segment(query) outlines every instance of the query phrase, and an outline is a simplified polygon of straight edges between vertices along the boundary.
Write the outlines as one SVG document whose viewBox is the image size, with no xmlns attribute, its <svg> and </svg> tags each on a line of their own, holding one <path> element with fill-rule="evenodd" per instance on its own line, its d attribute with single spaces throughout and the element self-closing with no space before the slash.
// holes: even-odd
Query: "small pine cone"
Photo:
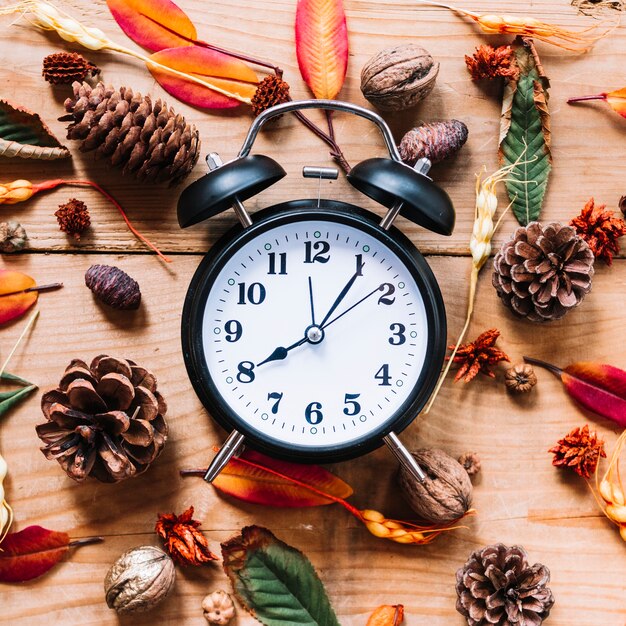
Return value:
<svg viewBox="0 0 626 626">
<path fill-rule="evenodd" d="M 278 104 L 289 102 L 291 100 L 289 90 L 290 88 L 287 82 L 275 75 L 267 75 L 259 84 L 251 102 L 254 116 L 257 116 L 267 109 Z"/>
<path fill-rule="evenodd" d="M 468 128 L 463 122 L 454 119 L 446 121 L 424 124 L 408 131 L 403 137 L 399 146 L 400 155 L 404 162 L 412 166 L 421 158 L 426 157 L 434 164 L 454 155 L 466 143 L 468 136 Z"/>
<path fill-rule="evenodd" d="M 141 300 L 141 293 L 138 283 L 118 267 L 97 264 L 91 266 L 85 274 L 85 284 L 94 294 L 100 300 L 113 308 L 121 310 L 134 310 L 139 308 Z"/>
<path fill-rule="evenodd" d="M 12 253 L 23 249 L 26 243 L 27 237 L 25 229 L 17 222 L 12 221 L 10 222 L 0 222 L 0 253 Z"/>
<path fill-rule="evenodd" d="M 158 391 L 156 378 L 151 372 L 130 360 L 101 355 L 94 358 L 89 366 L 80 359 L 73 359 L 66 369 L 57 388 L 42 394 L 41 408 L 46 420 L 35 428 L 44 445 L 41 449 L 47 460 L 56 460 L 71 479 L 81 482 L 90 476 L 102 482 L 117 482 L 143 473 L 160 454 L 167 440 L 168 428 L 164 416 L 167 410 L 166 402 Z"/>
<path fill-rule="evenodd" d="M 160 99 L 153 102 L 150 96 L 143 96 L 125 87 L 115 89 L 100 83 L 93 88 L 86 83 L 74 82 L 73 87 L 75 97 L 65 100 L 65 108 L 70 114 L 61 119 L 72 120 L 67 130 L 67 138 L 81 141 L 80 150 L 84 152 L 95 151 L 96 158 L 106 158 L 114 166 L 123 167 L 124 174 L 130 172 L 140 181 L 157 182 L 169 181 L 173 185 L 182 181 L 190 172 L 197 162 L 200 146 L 199 131 Z"/>
<path fill-rule="evenodd" d="M 61 230 L 67 234 L 73 235 L 76 240 L 80 240 L 80 236 L 90 225 L 90 218 L 88 209 L 85 203 L 76 199 L 70 199 L 66 204 L 60 205 L 58 210 L 54 214 L 57 218 Z"/>
<path fill-rule="evenodd" d="M 464 566 L 456 572 L 456 587 L 457 595 L 456 610 L 466 618 L 468 626 L 540 626 L 549 615 L 554 603 L 554 597 L 548 585 L 550 581 L 550 573 L 547 567 L 538 563 L 530 566 L 526 551 L 520 546 L 508 547 L 502 544 L 495 544 L 473 552 Z"/>
<path fill-rule="evenodd" d="M 100 69 L 94 64 L 85 59 L 82 55 L 75 53 L 58 52 L 48 55 L 43 60 L 43 66 L 42 75 L 47 82 L 54 84 L 70 84 L 75 81 L 81 81 L 88 77 L 92 77 L 100 73 Z"/>
<path fill-rule="evenodd" d="M 537 322 L 561 319 L 569 310 L 578 306 L 591 289 L 594 272 L 594 255 L 589 246 L 576 232 L 573 227 L 554 223 L 544 226 L 537 222 L 532 222 L 525 227 L 518 228 L 509 241 L 504 243 L 494 259 L 492 282 L 504 304 L 516 315 Z"/>
</svg>

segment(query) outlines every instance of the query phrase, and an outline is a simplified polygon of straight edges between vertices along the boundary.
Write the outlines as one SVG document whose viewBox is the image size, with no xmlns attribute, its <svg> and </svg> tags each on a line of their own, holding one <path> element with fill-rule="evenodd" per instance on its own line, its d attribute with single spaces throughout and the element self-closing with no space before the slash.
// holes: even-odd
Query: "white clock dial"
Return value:
<svg viewBox="0 0 626 626">
<path fill-rule="evenodd" d="M 368 436 L 393 416 L 410 397 L 425 366 L 428 338 L 426 307 L 418 285 L 398 256 L 377 239 L 357 228 L 331 220 L 313 219 L 277 226 L 260 234 L 233 253 L 214 280 L 205 307 L 202 328 L 204 359 L 222 401 L 260 436 L 303 447 L 336 446 Z"/>
</svg>

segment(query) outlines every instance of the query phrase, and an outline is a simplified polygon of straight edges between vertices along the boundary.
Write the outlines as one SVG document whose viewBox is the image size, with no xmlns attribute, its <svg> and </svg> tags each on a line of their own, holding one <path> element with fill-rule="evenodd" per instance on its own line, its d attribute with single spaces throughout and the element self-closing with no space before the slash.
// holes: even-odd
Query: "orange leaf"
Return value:
<svg viewBox="0 0 626 626">
<path fill-rule="evenodd" d="M 383 605 L 377 608 L 372 614 L 368 620 L 366 626 L 398 626 L 402 623 L 404 616 L 404 606 L 400 604 L 398 605 Z"/>
<path fill-rule="evenodd" d="M 38 291 L 32 291 L 24 293 L 24 290 L 34 287 L 36 284 L 35 280 L 29 276 L 20 272 L 3 269 L 0 269 L 0 324 L 5 323 L 19 317 L 25 313 L 28 309 L 34 305 L 38 298 Z M 13 292 L 23 292 L 12 295 L 3 296 L 3 294 L 15 293 Z"/>
<path fill-rule="evenodd" d="M 169 0 L 107 0 L 108 7 L 113 16 L 126 35 L 140 45 L 150 50 L 156 51 L 166 48 L 192 45 L 197 36 L 196 29 L 187 15 L 175 4 Z"/>
<path fill-rule="evenodd" d="M 348 498 L 353 492 L 352 488 L 335 475 L 316 465 L 303 465 L 272 459 L 254 451 L 248 450 L 238 458 L 231 459 L 226 467 L 211 484 L 220 491 L 234 497 L 251 503 L 284 507 L 305 507 L 332 504 L 333 500 L 299 485 L 276 474 L 287 476 L 337 498 Z"/>
<path fill-rule="evenodd" d="M 255 72 L 245 63 L 228 55 L 202 47 L 176 47 L 162 50 L 151 55 L 151 59 L 174 69 L 191 74 L 222 89 L 245 98 L 251 98 L 255 93 L 258 83 L 258 78 Z M 149 65 L 150 70 L 154 77 L 165 90 L 178 99 L 197 107 L 217 109 L 238 107 L 241 101 L 228 97 L 201 85 Z"/>
<path fill-rule="evenodd" d="M 346 20 L 342 0 L 298 0 L 295 30 L 297 59 L 302 76 L 317 99 L 334 99 L 343 86 L 347 68 L 348 56 L 348 44 Z"/>
</svg>

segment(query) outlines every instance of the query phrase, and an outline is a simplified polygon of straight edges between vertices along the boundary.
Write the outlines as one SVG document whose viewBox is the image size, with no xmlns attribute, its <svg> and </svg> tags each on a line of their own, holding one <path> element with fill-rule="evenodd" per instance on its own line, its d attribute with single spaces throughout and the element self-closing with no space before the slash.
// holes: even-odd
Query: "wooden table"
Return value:
<svg viewBox="0 0 626 626">
<path fill-rule="evenodd" d="M 70 532 L 72 537 L 103 535 L 105 543 L 80 549 L 46 577 L 25 585 L 0 587 L 0 622 L 14 626 L 44 624 L 116 624 L 117 618 L 103 601 L 104 573 L 122 551 L 141 544 L 158 544 L 153 531 L 157 511 L 181 511 L 192 503 L 214 548 L 248 524 L 262 524 L 307 554 L 318 569 L 343 625 L 363 625 L 372 609 L 382 603 L 404 603 L 409 625 L 447 626 L 464 623 L 455 611 L 454 575 L 472 550 L 493 542 L 525 545 L 531 560 L 549 565 L 556 604 L 549 622 L 555 626 L 622 626 L 626 620 L 624 543 L 598 509 L 588 488 L 578 477 L 553 468 L 547 449 L 572 428 L 591 421 L 611 449 L 619 430 L 610 422 L 585 414 L 566 397 L 558 380 L 541 370 L 536 391 L 518 400 L 507 394 L 501 380 L 479 379 L 466 387 L 448 380 L 431 414 L 418 418 L 402 437 L 409 446 L 439 446 L 455 456 L 470 449 L 480 453 L 484 468 L 475 486 L 476 516 L 467 520 L 467 529 L 446 535 L 427 547 L 406 547 L 375 538 L 339 507 L 283 511 L 247 505 L 222 497 L 199 479 L 180 479 L 178 469 L 204 466 L 224 436 L 201 407 L 185 375 L 179 340 L 180 311 L 188 282 L 203 254 L 236 219 L 231 212 L 183 232 L 177 227 L 175 207 L 180 190 L 138 184 L 71 146 L 74 158 L 55 162 L 0 160 L 0 180 L 90 177 L 119 198 L 138 228 L 175 259 L 166 267 L 127 231 L 117 212 L 93 191 L 64 189 L 1 210 L 3 219 L 19 219 L 30 236 L 28 253 L 2 258 L 2 266 L 30 273 L 40 283 L 63 280 L 65 289 L 40 297 L 41 317 L 9 367 L 45 389 L 54 386 L 69 359 L 105 353 L 129 357 L 153 369 L 168 400 L 171 436 L 161 457 L 145 475 L 114 486 L 91 482 L 76 484 L 40 453 L 34 426 L 41 421 L 38 392 L 1 421 L 0 449 L 10 468 L 6 494 L 16 513 L 14 530 L 33 524 Z M 351 50 L 347 79 L 341 98 L 364 105 L 359 88 L 360 67 L 377 51 L 392 44 L 415 42 L 425 46 L 442 64 L 435 92 L 414 111 L 387 117 L 397 137 L 420 121 L 456 117 L 468 123 L 470 139 L 456 160 L 433 169 L 433 176 L 449 192 L 457 208 L 457 227 L 451 239 L 436 236 L 399 219 L 398 224 L 428 257 L 442 288 L 447 306 L 451 339 L 460 331 L 465 312 L 475 172 L 497 169 L 499 87 L 471 83 L 462 58 L 485 40 L 470 23 L 443 9 L 419 6 L 411 0 L 346 0 Z M 539 50 L 550 78 L 554 167 L 542 219 L 569 221 L 591 196 L 613 208 L 626 189 L 625 122 L 601 104 L 575 108 L 565 105 L 567 97 L 622 87 L 625 82 L 623 27 L 582 57 L 540 43 Z M 584 359 L 604 361 L 626 368 L 623 320 L 626 261 L 618 259 L 610 269 L 598 263 L 592 292 L 581 307 L 562 321 L 542 326 L 515 320 L 498 301 L 487 267 L 481 276 L 470 338 L 492 326 L 502 330 L 501 346 L 516 360 L 526 353 L 562 364 Z M 215 43 L 274 60 L 284 68 L 295 99 L 308 95 L 297 68 L 293 39 L 295 0 L 178 0 L 198 26 L 200 36 Z M 39 112 L 59 137 L 64 137 L 64 124 L 57 121 L 68 89 L 51 87 L 41 79 L 41 59 L 50 52 L 77 48 L 5 18 L 0 23 L 0 96 Z M 316 183 L 299 177 L 302 164 L 328 164 L 326 147 L 292 119 L 284 119 L 260 138 L 258 149 L 279 159 L 290 176 L 247 204 L 251 211 L 284 199 L 317 195 Z M 399 517 L 411 517 L 394 483 L 395 462 L 385 448 L 366 457 L 331 468 L 355 487 L 354 503 Z M 119 620 L 124 624 L 204 624 L 199 602 L 208 591 L 229 586 L 219 566 L 179 571 L 175 592 L 154 614 Z M 94 262 L 119 265 L 142 284 L 143 304 L 137 313 L 116 312 L 98 305 L 83 284 L 84 271 Z M 167 98 L 201 130 L 203 152 L 218 151 L 225 160 L 235 156 L 252 117 L 245 111 L 222 114 L 200 111 Z M 487 13 L 531 14 L 570 27 L 582 27 L 589 22 L 563 0 L 528 3 L 486 0 L 466 6 Z M 163 92 L 140 63 L 105 53 L 86 54 L 103 69 L 104 81 L 161 96 Z M 385 152 L 374 127 L 338 116 L 335 128 L 350 162 Z M 78 244 L 59 231 L 52 213 L 72 196 L 84 200 L 90 206 L 93 226 Z M 133 47 L 111 17 L 103 0 L 62 2 L 63 6 L 121 43 Z M 328 186 L 324 193 L 380 211 L 341 180 Z M 0 346 L 4 357 L 23 327 L 23 320 L 0 330 Z M 507 239 L 517 224 L 508 214 L 495 241 Z M 257 623 L 239 609 L 238 625 Z M 202 160 L 188 182 L 205 173 Z"/>
</svg>

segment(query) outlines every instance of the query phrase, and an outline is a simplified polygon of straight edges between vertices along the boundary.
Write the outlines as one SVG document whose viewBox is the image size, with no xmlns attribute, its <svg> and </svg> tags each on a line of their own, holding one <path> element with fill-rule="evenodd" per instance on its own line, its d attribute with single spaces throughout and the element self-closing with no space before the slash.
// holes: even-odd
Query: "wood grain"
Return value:
<svg viewBox="0 0 626 626">
<path fill-rule="evenodd" d="M 223 498 L 199 479 L 178 477 L 180 468 L 205 466 L 224 435 L 211 421 L 197 399 L 186 376 L 179 344 L 180 311 L 188 283 L 201 255 L 235 220 L 231 212 L 182 233 L 176 224 L 175 205 L 180 190 L 142 186 L 75 150 L 70 162 L 38 163 L 6 159 L 0 162 L 0 181 L 90 176 L 119 198 L 138 227 L 164 250 L 175 254 L 172 266 L 164 266 L 132 237 L 113 208 L 90 191 L 64 189 L 0 211 L 6 219 L 19 219 L 30 234 L 30 254 L 3 258 L 3 267 L 29 272 L 41 283 L 62 279 L 65 289 L 41 295 L 39 320 L 9 368 L 45 388 L 53 387 L 71 357 L 89 358 L 103 352 L 132 358 L 153 370 L 169 403 L 170 438 L 163 454 L 145 475 L 119 485 L 76 484 L 40 453 L 34 426 L 41 421 L 38 393 L 4 418 L 0 426 L 0 449 L 8 463 L 7 496 L 16 513 L 16 530 L 32 523 L 70 532 L 73 537 L 104 535 L 105 543 L 80 549 L 43 579 L 19 586 L 0 586 L 0 623 L 14 626 L 49 624 L 203 624 L 199 601 L 208 591 L 229 586 L 219 566 L 179 571 L 176 590 L 156 614 L 120 619 L 105 606 L 102 583 L 106 570 L 122 551 L 143 543 L 158 544 L 152 531 L 158 511 L 181 511 L 192 503 L 214 549 L 249 523 L 263 524 L 310 556 L 327 587 L 342 624 L 359 626 L 378 603 L 404 603 L 408 626 L 459 626 L 464 622 L 455 611 L 454 575 L 472 550 L 493 542 L 524 545 L 532 558 L 549 566 L 556 605 L 548 623 L 557 626 L 624 626 L 626 619 L 624 543 L 599 511 L 585 483 L 552 467 L 547 449 L 574 426 L 592 422 L 611 447 L 619 432 L 611 423 L 586 414 L 567 399 L 557 379 L 542 370 L 538 386 L 530 396 L 511 398 L 500 382 L 482 378 L 467 386 L 447 382 L 431 413 L 416 420 L 401 436 L 410 447 L 439 446 L 455 455 L 474 449 L 483 459 L 483 472 L 475 484 L 475 514 L 464 528 L 424 547 L 404 547 L 375 538 L 339 507 L 278 511 Z M 400 220 L 398 224 L 428 256 L 445 295 L 451 342 L 463 325 L 470 260 L 466 255 L 473 211 L 474 175 L 484 165 L 495 170 L 499 107 L 499 87 L 472 84 L 461 58 L 484 40 L 471 24 L 442 9 L 417 6 L 412 0 L 346 1 L 352 51 L 343 99 L 364 104 L 359 88 L 359 69 L 369 57 L 387 45 L 414 40 L 428 48 L 442 65 L 436 91 L 416 110 L 388 118 L 397 138 L 418 122 L 457 116 L 471 128 L 468 144 L 454 161 L 434 169 L 433 176 L 452 195 L 458 214 L 456 234 L 445 240 Z M 625 53 L 622 27 L 583 57 L 539 45 L 552 85 L 554 167 L 543 218 L 568 221 L 590 196 L 615 206 L 626 179 L 622 145 L 626 122 L 601 106 L 567 107 L 566 97 L 622 86 Z M 617 260 L 612 268 L 598 267 L 593 290 L 580 308 L 561 321 L 543 327 L 516 320 L 499 304 L 486 267 L 480 280 L 477 309 L 468 336 L 494 326 L 502 331 L 501 347 L 516 361 L 526 353 L 561 364 L 588 358 L 626 367 L 626 345 L 621 342 L 626 260 Z M 293 0 L 178 0 L 207 40 L 280 62 L 297 98 L 308 96 L 298 73 L 293 42 Z M 49 87 L 40 77 L 41 58 L 52 51 L 76 48 L 3 17 L 0 22 L 0 96 L 40 112 L 60 138 L 64 136 L 63 123 L 57 122 L 67 90 Z M 317 196 L 317 183 L 299 180 L 302 164 L 327 164 L 326 147 L 293 120 L 284 118 L 259 139 L 258 150 L 276 157 L 288 171 L 288 178 L 247 204 L 252 211 L 294 197 Z M 408 518 L 412 515 L 394 488 L 394 460 L 384 448 L 363 458 L 331 467 L 355 488 L 354 505 L 383 511 L 391 517 Z M 137 313 L 115 312 L 98 305 L 82 281 L 86 268 L 97 262 L 118 265 L 141 283 L 144 304 Z M 217 149 L 225 160 L 234 157 L 252 119 L 248 113 L 215 114 L 172 103 L 200 128 L 204 152 Z M 527 13 L 574 28 L 588 24 L 565 0 L 545 0 L 539 4 L 488 0 L 472 7 L 486 13 Z M 102 67 L 105 81 L 163 95 L 146 70 L 134 61 L 100 53 L 84 53 Z M 350 162 L 383 153 L 377 132 L 360 121 L 337 117 L 336 129 Z M 58 232 L 52 212 L 71 196 L 88 201 L 94 226 L 78 245 Z M 103 0 L 88 3 L 75 0 L 60 3 L 119 42 L 132 46 L 111 18 Z M 323 186 L 322 194 L 377 209 L 342 180 Z M 0 330 L 0 356 L 6 355 L 23 327 L 23 320 Z M 496 240 L 507 238 L 516 224 L 508 215 Z M 236 625 L 258 623 L 240 610 Z M 205 171 L 200 162 L 190 180 Z"/>
</svg>

